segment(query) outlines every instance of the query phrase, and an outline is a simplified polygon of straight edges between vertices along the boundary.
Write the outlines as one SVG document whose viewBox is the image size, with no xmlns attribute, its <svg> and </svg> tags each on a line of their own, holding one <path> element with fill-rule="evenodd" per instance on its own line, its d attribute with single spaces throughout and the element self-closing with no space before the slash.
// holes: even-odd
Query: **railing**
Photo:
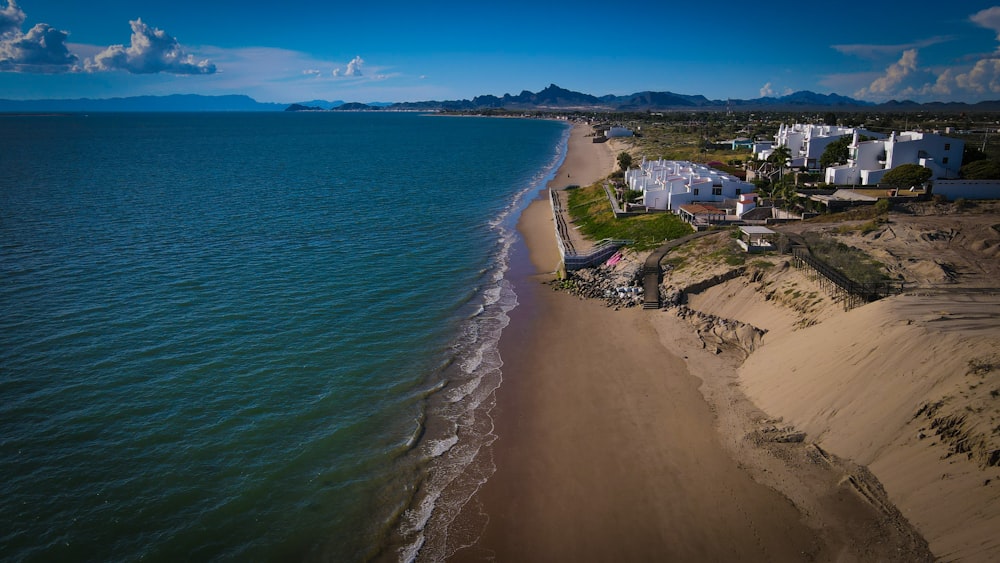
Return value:
<svg viewBox="0 0 1000 563">
<path fill-rule="evenodd" d="M 550 202 L 554 218 L 557 243 L 565 269 L 569 271 L 595 266 L 608 259 L 623 246 L 632 244 L 632 240 L 605 239 L 601 241 L 587 253 L 578 253 L 572 243 L 558 194 L 550 189 Z"/>
<path fill-rule="evenodd" d="M 845 297 L 845 308 L 849 309 L 873 301 L 902 292 L 902 283 L 884 282 L 855 282 L 839 271 L 813 256 L 807 247 L 797 245 L 792 248 L 792 253 L 795 259 L 809 266 L 819 273 L 834 290 L 843 293 Z"/>
<path fill-rule="evenodd" d="M 605 239 L 600 242 L 589 252 L 584 254 L 570 253 L 568 252 L 563 255 L 564 264 L 567 271 L 580 269 L 595 266 L 607 260 L 617 252 L 621 247 L 631 243 L 634 241 L 617 239 Z"/>
</svg>

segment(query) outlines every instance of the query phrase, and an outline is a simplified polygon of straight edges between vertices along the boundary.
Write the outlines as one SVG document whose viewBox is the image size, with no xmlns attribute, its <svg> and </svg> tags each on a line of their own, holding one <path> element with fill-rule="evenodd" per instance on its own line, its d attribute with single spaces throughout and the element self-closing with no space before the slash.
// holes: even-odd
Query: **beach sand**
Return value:
<svg viewBox="0 0 1000 563">
<path fill-rule="evenodd" d="M 492 447 L 496 471 L 459 516 L 456 529 L 486 526 L 478 543 L 457 552 L 451 560 L 543 561 L 682 560 L 801 560 L 823 549 L 815 532 L 804 525 L 797 509 L 778 493 L 754 482 L 720 444 L 710 409 L 698 389 L 700 381 L 688 373 L 684 360 L 665 351 L 647 313 L 637 309 L 616 312 L 596 302 L 582 301 L 541 283 L 551 278 L 559 260 L 549 202 L 539 198 L 524 212 L 519 228 L 530 251 L 531 264 L 513 264 L 522 274 L 514 279 L 520 302 L 501 340 L 504 378 L 493 413 L 498 439 Z M 559 188 L 568 183 L 584 185 L 611 172 L 614 159 L 606 145 L 589 143 L 585 127 L 577 126 L 571 137 L 569 155 L 549 187 Z"/>
<path fill-rule="evenodd" d="M 706 352 L 688 324 L 667 313 L 634 308 L 619 311 L 554 290 L 546 282 L 554 278 L 559 259 L 549 201 L 540 197 L 523 213 L 519 227 L 525 244 L 514 251 L 511 275 L 519 301 L 502 336 L 503 379 L 492 414 L 497 438 L 491 449 L 495 471 L 452 523 L 451 561 L 930 561 L 926 546 L 901 519 L 876 508 L 849 486 L 841 468 L 816 461 L 801 443 L 781 451 L 751 448 L 746 439 L 753 421 L 766 418 L 736 387 L 738 358 Z M 571 136 L 567 159 L 548 187 L 555 189 L 591 183 L 613 171 L 613 150 L 586 137 L 590 127 L 577 125 Z"/>
</svg>

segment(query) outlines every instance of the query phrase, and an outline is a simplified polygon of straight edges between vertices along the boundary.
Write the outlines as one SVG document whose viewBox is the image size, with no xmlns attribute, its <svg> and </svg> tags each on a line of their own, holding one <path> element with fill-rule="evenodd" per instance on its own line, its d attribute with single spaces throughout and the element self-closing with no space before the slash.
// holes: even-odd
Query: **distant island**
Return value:
<svg viewBox="0 0 1000 563">
<path fill-rule="evenodd" d="M 748 99 L 710 99 L 702 95 L 689 95 L 670 92 L 643 91 L 623 96 L 609 95 L 599 96 L 568 90 L 552 84 L 536 93 L 525 90 L 516 95 L 480 95 L 471 99 L 390 103 L 378 102 L 367 103 L 317 100 L 303 101 L 290 104 L 259 102 L 246 95 L 207 96 L 190 94 L 184 95 L 123 97 L 102 99 L 0 100 L 0 113 L 75 112 L 141 112 L 272 111 L 445 111 L 468 112 L 491 111 L 547 111 L 558 112 L 581 111 L 615 112 L 678 111 L 857 111 L 911 112 L 922 111 L 949 112 L 1000 112 L 1000 100 L 986 101 L 970 104 L 959 102 L 941 102 L 919 103 L 907 100 L 877 104 L 839 95 L 800 91 L 785 96 Z"/>
</svg>

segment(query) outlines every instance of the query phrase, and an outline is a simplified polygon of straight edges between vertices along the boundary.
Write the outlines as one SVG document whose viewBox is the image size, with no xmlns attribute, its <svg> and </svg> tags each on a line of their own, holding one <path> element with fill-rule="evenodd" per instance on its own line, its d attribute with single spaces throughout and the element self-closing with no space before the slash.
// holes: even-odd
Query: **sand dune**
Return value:
<svg viewBox="0 0 1000 563">
<path fill-rule="evenodd" d="M 894 503 L 923 534 L 938 558 L 988 561 L 1000 558 L 1000 467 L 992 457 L 1000 446 L 1000 401 L 994 393 L 1000 392 L 1000 299 L 978 295 L 954 296 L 902 295 L 861 307 L 809 328 L 770 341 L 746 360 L 741 370 L 741 383 L 748 396 L 765 411 L 783 419 L 829 451 L 869 467 L 882 483 Z M 943 427 L 950 417 L 962 420 L 957 426 Z"/>
<path fill-rule="evenodd" d="M 808 270 L 777 268 L 755 284 L 744 276 L 689 297 L 690 307 L 718 316 L 743 321 L 767 330 L 762 345 L 739 367 L 739 385 L 749 399 L 783 430 L 804 433 L 804 440 L 845 461 L 846 476 L 854 463 L 870 471 L 886 491 L 886 498 L 919 530 L 938 559 L 989 562 L 1000 557 L 1000 424 L 1000 291 L 996 291 L 998 263 L 990 259 L 999 234 L 991 227 L 1000 221 L 987 205 L 987 213 L 975 216 L 897 217 L 880 231 L 842 238 L 880 257 L 906 278 L 910 292 L 846 311 L 819 287 Z M 702 374 L 708 388 L 714 375 L 710 372 Z M 793 288 L 800 299 L 785 298 Z M 948 275 L 942 274 L 941 264 L 947 265 Z"/>
</svg>

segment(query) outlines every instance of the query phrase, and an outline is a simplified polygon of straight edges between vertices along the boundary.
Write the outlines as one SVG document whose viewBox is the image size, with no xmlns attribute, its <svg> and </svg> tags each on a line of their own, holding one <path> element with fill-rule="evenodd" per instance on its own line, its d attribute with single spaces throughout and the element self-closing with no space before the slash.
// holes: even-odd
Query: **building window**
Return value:
<svg viewBox="0 0 1000 563">
<path fill-rule="evenodd" d="M 949 151 L 951 147 L 951 144 L 949 143 L 945 143 L 944 148 L 945 151 Z"/>
<path fill-rule="evenodd" d="M 693 195 L 695 196 L 699 195 L 699 190 L 698 188 L 694 188 L 693 191 Z"/>
<path fill-rule="evenodd" d="M 721 196 L 722 194 L 722 188 L 720 187 L 713 187 L 712 192 L 714 196 Z"/>
<path fill-rule="evenodd" d="M 741 189 L 737 188 L 735 192 L 735 194 L 738 196 L 742 194 Z"/>
<path fill-rule="evenodd" d="M 949 160 L 949 157 L 943 157 L 942 160 L 942 164 L 948 164 Z"/>
</svg>

